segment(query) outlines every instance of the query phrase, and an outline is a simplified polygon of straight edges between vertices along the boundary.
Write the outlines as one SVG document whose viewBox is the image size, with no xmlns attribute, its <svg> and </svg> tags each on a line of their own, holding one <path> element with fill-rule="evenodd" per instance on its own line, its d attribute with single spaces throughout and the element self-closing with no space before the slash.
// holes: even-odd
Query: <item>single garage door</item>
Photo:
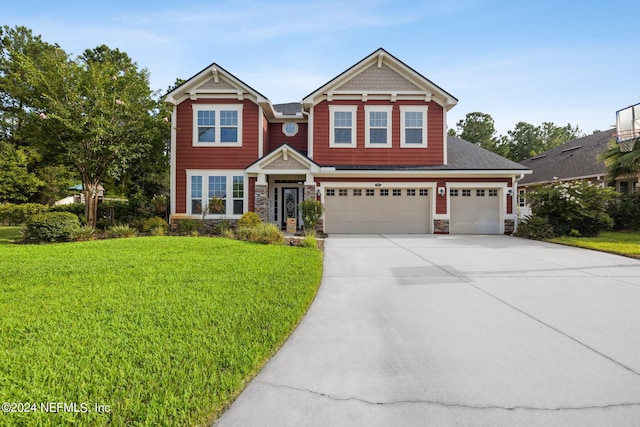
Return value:
<svg viewBox="0 0 640 427">
<path fill-rule="evenodd" d="M 500 205 L 497 189 L 450 189 L 450 234 L 500 234 Z"/>
<path fill-rule="evenodd" d="M 325 191 L 325 232 L 330 233 L 431 233 L 431 197 L 430 190 L 425 188 L 334 188 L 328 187 Z"/>
</svg>

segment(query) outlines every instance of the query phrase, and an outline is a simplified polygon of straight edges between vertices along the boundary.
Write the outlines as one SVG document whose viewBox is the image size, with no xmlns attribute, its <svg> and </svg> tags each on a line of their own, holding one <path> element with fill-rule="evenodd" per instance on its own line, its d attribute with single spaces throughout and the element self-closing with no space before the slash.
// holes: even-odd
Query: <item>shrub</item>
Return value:
<svg viewBox="0 0 640 427">
<path fill-rule="evenodd" d="M 307 199 L 300 203 L 299 205 L 302 211 L 302 217 L 304 224 L 305 230 L 311 230 L 315 231 L 316 226 L 322 217 L 323 211 L 324 213 L 324 208 L 321 202 L 315 199 Z"/>
<path fill-rule="evenodd" d="M 152 229 L 162 228 L 165 233 L 169 227 L 167 222 L 163 218 L 159 217 L 153 217 L 146 220 L 142 222 L 142 232 L 149 233 Z"/>
<path fill-rule="evenodd" d="M 80 223 L 77 216 L 68 212 L 44 212 L 30 217 L 26 224 L 25 231 L 25 237 L 35 240 L 37 242 L 60 242 L 72 240 L 72 236 L 80 230 Z"/>
<path fill-rule="evenodd" d="M 149 230 L 149 234 L 152 236 L 163 236 L 165 235 L 167 230 L 166 228 L 161 226 L 157 226 Z"/>
<path fill-rule="evenodd" d="M 229 239 L 235 239 L 236 237 L 234 231 L 231 229 L 226 229 L 228 230 L 224 230 L 221 234 L 221 236 L 226 238 Z"/>
<path fill-rule="evenodd" d="M 231 230 L 231 223 L 226 219 L 222 219 L 216 223 L 213 230 L 214 234 L 219 235 L 223 235 L 226 231 Z"/>
<path fill-rule="evenodd" d="M 318 245 L 315 233 L 314 231 L 310 231 L 312 232 L 307 232 L 303 238 L 300 242 L 300 246 L 303 247 L 318 249 Z"/>
<path fill-rule="evenodd" d="M 626 194 L 621 194 L 616 203 L 611 203 L 607 212 L 614 222 L 613 230 L 640 230 L 640 192 L 632 195 Z"/>
<path fill-rule="evenodd" d="M 182 219 L 177 222 L 178 226 L 178 231 L 182 234 L 192 235 L 194 232 L 198 232 L 202 225 L 202 224 L 199 220 L 189 219 Z"/>
<path fill-rule="evenodd" d="M 127 238 L 134 237 L 139 233 L 135 228 L 126 224 L 124 225 L 116 225 L 110 228 L 106 233 L 107 237 L 114 238 Z"/>
<path fill-rule="evenodd" d="M 48 211 L 50 206 L 34 203 L 14 204 L 8 203 L 0 205 L 0 222 L 10 225 L 25 224 L 31 216 Z"/>
<path fill-rule="evenodd" d="M 261 223 L 253 227 L 238 227 L 236 231 L 236 237 L 240 240 L 242 240 L 265 244 L 284 244 L 284 235 L 281 231 L 275 224 L 267 223 Z"/>
<path fill-rule="evenodd" d="M 257 213 L 251 211 L 247 211 L 237 222 L 237 227 L 253 227 L 263 222 L 261 218 Z"/>
<path fill-rule="evenodd" d="M 96 239 L 96 231 L 92 226 L 84 226 L 80 227 L 70 235 L 70 240 L 75 241 L 88 241 Z"/>
<path fill-rule="evenodd" d="M 556 235 L 567 235 L 574 229 L 584 236 L 596 236 L 602 231 L 610 229 L 613 225 L 613 221 L 607 213 L 608 206 L 613 202 L 616 194 L 614 190 L 593 185 L 586 181 L 575 181 L 571 182 L 557 182 L 537 188 L 529 197 L 531 204 L 533 215 L 542 218 L 546 218 L 553 228 Z"/>
<path fill-rule="evenodd" d="M 549 223 L 548 219 L 544 217 L 534 216 L 530 216 L 521 221 L 515 234 L 516 236 L 521 237 L 543 240 L 555 237 L 554 227 Z"/>
</svg>

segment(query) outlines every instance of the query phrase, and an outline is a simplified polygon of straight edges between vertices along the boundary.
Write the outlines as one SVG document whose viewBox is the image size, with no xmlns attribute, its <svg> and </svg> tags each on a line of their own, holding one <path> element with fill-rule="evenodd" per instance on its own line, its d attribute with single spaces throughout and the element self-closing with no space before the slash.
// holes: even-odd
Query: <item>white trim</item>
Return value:
<svg viewBox="0 0 640 427">
<path fill-rule="evenodd" d="M 365 148 L 392 148 L 392 126 L 393 122 L 392 120 L 393 106 L 377 105 L 364 105 L 365 117 Z M 370 138 L 370 132 L 371 128 L 370 123 L 370 112 L 385 112 L 387 116 L 386 137 L 386 143 L 371 143 Z"/>
<path fill-rule="evenodd" d="M 406 105 L 400 105 L 400 148 L 428 148 L 428 106 Z M 422 143 L 418 144 L 414 143 L 407 143 L 405 139 L 405 112 L 417 112 L 422 113 L 423 118 L 422 121 Z"/>
<path fill-rule="evenodd" d="M 243 111 L 243 104 L 192 104 L 192 121 L 193 125 L 192 140 L 192 147 L 242 147 Z M 198 142 L 198 111 L 215 111 L 215 141 L 220 141 L 221 130 L 220 117 L 220 111 L 235 111 L 238 113 L 237 134 L 237 142 Z"/>
<path fill-rule="evenodd" d="M 206 204 L 205 200 L 208 198 L 208 177 L 213 176 L 225 176 L 227 193 L 226 202 L 226 213 L 222 214 L 207 214 L 204 219 L 220 219 L 224 218 L 235 219 L 241 218 L 242 214 L 248 210 L 248 192 L 249 178 L 243 169 L 234 170 L 198 169 L 186 169 L 186 202 L 185 211 L 187 216 L 193 217 L 202 218 L 202 213 L 193 213 L 191 210 L 191 181 L 192 176 L 202 176 L 202 192 L 203 208 Z M 243 197 L 243 213 L 241 214 L 233 214 L 233 176 L 242 176 L 244 180 Z"/>
<path fill-rule="evenodd" d="M 174 105 L 172 110 L 171 121 L 171 134 L 170 141 L 171 139 L 170 156 L 170 217 L 176 213 L 176 196 L 177 192 L 176 187 L 176 173 L 177 169 L 176 165 L 177 125 L 177 105 Z"/>
<path fill-rule="evenodd" d="M 309 159 L 313 159 L 313 150 L 314 146 L 313 141 L 314 117 L 314 107 L 311 107 L 308 116 L 308 135 L 307 142 L 308 154 Z M 303 112 L 304 114 L 304 109 Z"/>
<path fill-rule="evenodd" d="M 290 137 L 297 135 L 297 134 L 299 130 L 299 126 L 297 122 L 289 121 L 285 121 L 282 125 L 282 132 L 285 136 Z M 286 130 L 286 126 L 291 124 L 295 125 L 295 130 L 292 132 L 287 132 Z"/>
<path fill-rule="evenodd" d="M 448 146 L 447 125 L 447 109 L 443 107 L 443 160 L 443 164 L 446 165 L 448 164 Z"/>
<path fill-rule="evenodd" d="M 504 234 L 505 225 L 504 222 L 506 218 L 511 219 L 512 214 L 506 214 L 507 206 L 508 189 L 512 187 L 509 183 L 491 182 L 446 182 L 447 211 L 450 220 L 451 214 L 451 202 L 449 189 L 453 188 L 458 189 L 480 189 L 485 188 L 503 190 L 498 192 L 497 200 L 498 198 L 499 220 L 499 234 Z M 514 207 L 512 203 L 512 211 Z"/>
<path fill-rule="evenodd" d="M 258 158 L 262 158 L 264 149 L 264 111 L 262 106 L 259 106 L 259 110 L 258 119 L 259 120 L 258 127 Z"/>
<path fill-rule="evenodd" d="M 330 105 L 329 108 L 329 146 L 333 148 L 356 148 L 357 144 L 357 106 L 335 105 Z M 335 135 L 334 126 L 334 112 L 348 112 L 352 115 L 351 138 L 351 143 L 348 144 L 344 143 L 335 143 L 334 139 Z"/>
</svg>

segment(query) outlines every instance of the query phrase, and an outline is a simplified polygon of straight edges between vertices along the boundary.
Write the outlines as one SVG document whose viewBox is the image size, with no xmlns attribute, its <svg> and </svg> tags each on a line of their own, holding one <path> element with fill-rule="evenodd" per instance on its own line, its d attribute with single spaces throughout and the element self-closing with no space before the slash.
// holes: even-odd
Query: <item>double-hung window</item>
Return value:
<svg viewBox="0 0 640 427">
<path fill-rule="evenodd" d="M 357 106 L 349 106 L 334 105 L 329 106 L 330 122 L 330 146 L 333 147 L 356 148 L 356 126 Z"/>
<path fill-rule="evenodd" d="M 194 117 L 193 126 L 193 146 L 231 146 L 236 147 L 242 145 L 242 105 L 228 104 L 193 104 Z"/>
<path fill-rule="evenodd" d="M 244 213 L 245 205 L 245 176 L 233 174 L 236 171 L 194 171 L 188 173 L 188 193 L 190 197 L 187 204 L 188 214 L 195 215 L 200 215 L 204 213 L 207 215 L 219 215 L 236 216 L 238 217 Z"/>
<path fill-rule="evenodd" d="M 391 148 L 392 108 L 391 106 L 365 106 L 365 125 L 366 129 L 365 138 L 365 147 L 376 148 Z"/>
<path fill-rule="evenodd" d="M 401 126 L 401 136 L 400 146 L 404 148 L 423 148 L 427 147 L 427 106 L 410 106 L 400 106 Z"/>
</svg>

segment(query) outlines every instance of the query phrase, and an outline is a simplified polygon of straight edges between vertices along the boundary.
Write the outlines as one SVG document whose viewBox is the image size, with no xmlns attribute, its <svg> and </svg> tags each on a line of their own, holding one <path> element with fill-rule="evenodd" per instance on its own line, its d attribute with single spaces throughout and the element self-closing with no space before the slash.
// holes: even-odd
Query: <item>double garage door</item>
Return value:
<svg viewBox="0 0 640 427">
<path fill-rule="evenodd" d="M 439 197 L 432 194 L 433 190 L 424 188 L 335 188 L 327 187 L 325 191 L 325 232 L 330 233 L 432 233 L 432 198 Z M 450 188 L 449 193 L 449 206 L 450 218 L 449 225 L 451 234 L 499 234 L 501 230 L 500 201 L 498 189 L 482 188 Z"/>
<path fill-rule="evenodd" d="M 426 188 L 329 188 L 325 189 L 325 230 L 329 233 L 431 233 L 431 190 Z"/>
</svg>

